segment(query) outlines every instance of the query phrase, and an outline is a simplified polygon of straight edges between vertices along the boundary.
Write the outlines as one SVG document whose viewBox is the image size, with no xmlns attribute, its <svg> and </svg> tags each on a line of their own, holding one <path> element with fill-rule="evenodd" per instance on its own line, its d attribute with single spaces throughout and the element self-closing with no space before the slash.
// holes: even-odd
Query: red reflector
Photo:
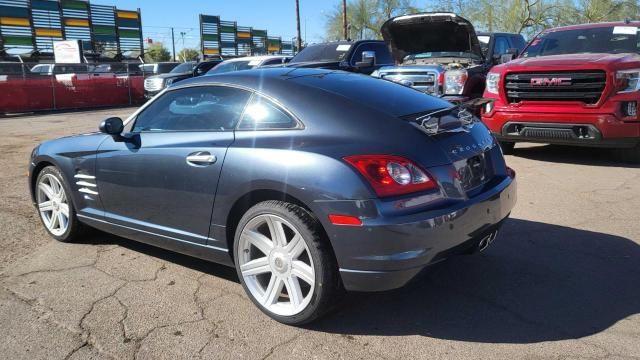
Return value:
<svg viewBox="0 0 640 360">
<path fill-rule="evenodd" d="M 507 167 L 507 172 L 508 176 L 515 179 L 516 178 L 516 174 L 515 170 L 511 169 L 513 168 Z"/>
<path fill-rule="evenodd" d="M 330 214 L 329 217 L 330 222 L 335 225 L 359 226 L 361 226 L 362 222 L 358 217 L 342 215 L 338 215 Z"/>
</svg>

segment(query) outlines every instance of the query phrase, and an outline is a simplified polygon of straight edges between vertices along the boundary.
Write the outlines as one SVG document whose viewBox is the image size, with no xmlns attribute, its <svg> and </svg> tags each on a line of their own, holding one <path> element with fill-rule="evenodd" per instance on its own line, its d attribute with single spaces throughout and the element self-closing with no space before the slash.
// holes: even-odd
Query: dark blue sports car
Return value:
<svg viewBox="0 0 640 360">
<path fill-rule="evenodd" d="M 327 70 L 279 68 L 236 72 L 184 81 L 164 91 L 123 122 L 119 117 L 104 120 L 99 132 L 47 141 L 34 149 L 30 161 L 30 189 L 41 218 L 50 235 L 61 241 L 75 240 L 88 227 L 234 267 L 249 297 L 263 312 L 283 323 L 300 324 L 313 320 L 331 307 L 343 290 L 378 291 L 401 287 L 428 265 L 455 255 L 483 250 L 494 239 L 501 224 L 516 203 L 515 173 L 506 166 L 501 150 L 485 126 L 463 108 L 400 85 L 362 75 Z"/>
</svg>

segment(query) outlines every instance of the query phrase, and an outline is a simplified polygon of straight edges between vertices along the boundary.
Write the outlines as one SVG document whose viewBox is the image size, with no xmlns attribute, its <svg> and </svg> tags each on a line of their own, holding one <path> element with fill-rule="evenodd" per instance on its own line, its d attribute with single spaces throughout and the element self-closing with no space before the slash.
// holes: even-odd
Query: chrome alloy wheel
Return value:
<svg viewBox="0 0 640 360">
<path fill-rule="evenodd" d="M 40 215 L 47 229 L 55 236 L 62 236 L 67 231 L 69 224 L 69 209 L 68 200 L 64 188 L 58 179 L 54 176 L 50 174 L 45 174 L 40 179 L 37 185 L 37 196 L 36 198 Z"/>
<path fill-rule="evenodd" d="M 286 220 L 278 216 L 269 214 L 263 214 L 255 217 L 248 222 L 243 229 L 240 236 L 238 250 L 239 269 L 247 288 L 253 297 L 269 311 L 279 316 L 290 316 L 298 314 L 305 309 L 310 302 L 314 292 L 315 284 L 315 271 L 311 255 L 305 242 L 297 229 Z"/>
</svg>

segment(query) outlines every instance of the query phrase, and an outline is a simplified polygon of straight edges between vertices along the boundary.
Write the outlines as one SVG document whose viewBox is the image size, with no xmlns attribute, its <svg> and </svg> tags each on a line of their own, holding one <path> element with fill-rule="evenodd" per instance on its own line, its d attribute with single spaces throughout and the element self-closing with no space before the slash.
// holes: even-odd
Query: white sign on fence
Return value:
<svg viewBox="0 0 640 360">
<path fill-rule="evenodd" d="M 55 63 L 82 63 L 82 48 L 80 40 L 67 40 L 63 41 L 53 41 Z"/>
</svg>

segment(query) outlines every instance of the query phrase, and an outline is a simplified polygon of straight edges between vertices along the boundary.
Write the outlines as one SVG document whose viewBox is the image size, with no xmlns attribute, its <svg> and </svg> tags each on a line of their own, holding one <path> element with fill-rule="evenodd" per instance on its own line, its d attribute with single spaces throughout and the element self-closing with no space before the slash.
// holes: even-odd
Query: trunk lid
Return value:
<svg viewBox="0 0 640 360">
<path fill-rule="evenodd" d="M 383 24 L 381 31 L 386 44 L 390 49 L 396 62 L 401 64 L 406 56 L 424 53 L 439 52 L 464 53 L 483 59 L 479 42 L 473 25 L 467 20 L 452 13 L 421 13 L 395 17 L 388 20 Z"/>
</svg>

